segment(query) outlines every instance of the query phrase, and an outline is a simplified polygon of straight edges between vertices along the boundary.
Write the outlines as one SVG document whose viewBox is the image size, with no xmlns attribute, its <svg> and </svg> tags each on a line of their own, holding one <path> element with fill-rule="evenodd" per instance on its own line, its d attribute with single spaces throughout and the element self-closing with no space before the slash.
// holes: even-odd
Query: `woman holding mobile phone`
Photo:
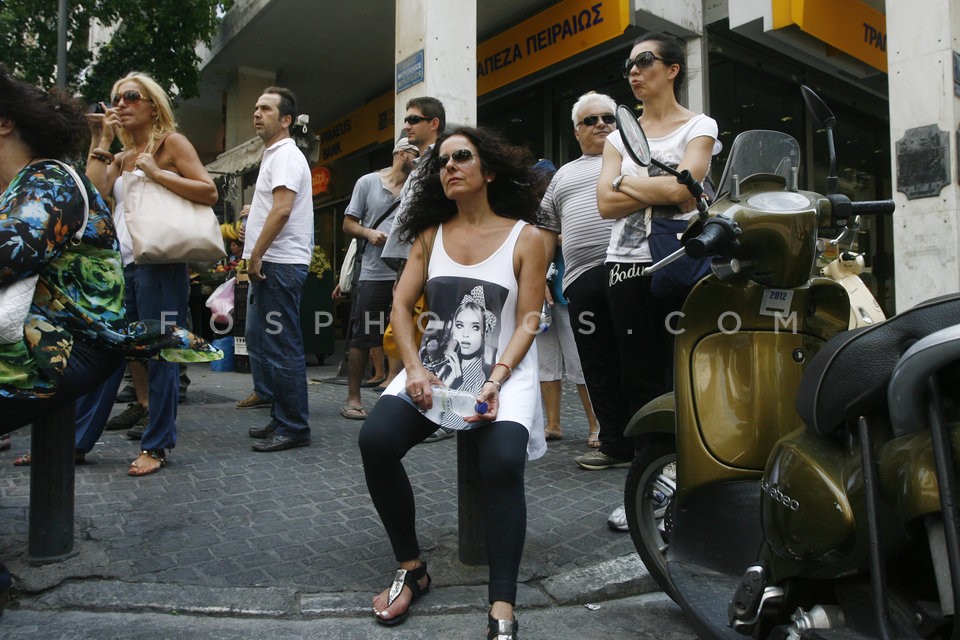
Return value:
<svg viewBox="0 0 960 640">
<path fill-rule="evenodd" d="M 120 243 L 126 290 L 123 303 L 130 320 L 163 320 L 185 326 L 189 293 L 188 266 L 184 263 L 162 264 L 135 264 L 131 237 L 124 218 L 123 180 L 125 172 L 139 172 L 188 200 L 207 205 L 214 205 L 218 198 L 217 189 L 188 139 L 177 131 L 169 98 L 159 84 L 146 74 L 133 72 L 114 83 L 110 104 L 102 116 L 90 113 L 87 118 L 92 132 L 86 175 L 102 194 L 111 194 L 115 203 L 113 217 Z M 120 417 L 127 416 L 131 428 L 127 437 L 140 440 L 140 452 L 127 474 L 137 476 L 155 473 L 165 462 L 166 451 L 176 444 L 176 421 L 179 393 L 179 371 L 175 364 L 152 361 L 146 366 L 132 360 L 129 365 L 138 399 Z M 123 375 L 118 373 L 99 391 L 98 397 L 87 399 L 91 406 L 86 422 L 78 419 L 78 428 L 89 432 L 91 444 L 104 428 L 104 403 L 112 404 Z M 122 150 L 114 156 L 109 151 L 116 137 L 120 139 Z"/>
</svg>

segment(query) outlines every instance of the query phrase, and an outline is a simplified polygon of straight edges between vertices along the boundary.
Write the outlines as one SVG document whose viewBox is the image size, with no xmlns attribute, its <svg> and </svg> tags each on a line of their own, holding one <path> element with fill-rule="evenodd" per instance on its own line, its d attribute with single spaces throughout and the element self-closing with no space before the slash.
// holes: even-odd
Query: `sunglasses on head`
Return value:
<svg viewBox="0 0 960 640">
<path fill-rule="evenodd" d="M 583 118 L 583 120 L 577 123 L 578 125 L 582 124 L 588 126 L 594 126 L 601 120 L 608 125 L 613 125 L 616 121 L 615 115 L 611 114 L 603 114 L 601 115 L 591 115 Z"/>
<path fill-rule="evenodd" d="M 439 155 L 436 159 L 438 168 L 442 170 L 446 167 L 450 160 L 453 159 L 454 163 L 458 165 L 462 165 L 470 162 L 476 156 L 473 151 L 467 148 L 461 148 L 450 154 Z"/>
<path fill-rule="evenodd" d="M 415 125 L 423 121 L 428 121 L 434 119 L 426 117 L 415 115 L 409 115 L 404 118 L 404 121 L 406 124 Z"/>
<path fill-rule="evenodd" d="M 663 62 L 667 62 L 662 58 L 657 56 L 651 51 L 645 51 L 640 53 L 634 58 L 629 58 L 624 61 L 623 76 L 624 78 L 628 77 L 632 67 L 636 66 L 639 69 L 643 69 L 649 67 L 657 60 Z"/>
<path fill-rule="evenodd" d="M 121 99 L 127 104 L 135 104 L 142 100 L 149 100 L 138 91 L 134 90 L 128 90 L 114 95 L 112 99 L 112 105 L 115 107 L 119 105 Z"/>
</svg>

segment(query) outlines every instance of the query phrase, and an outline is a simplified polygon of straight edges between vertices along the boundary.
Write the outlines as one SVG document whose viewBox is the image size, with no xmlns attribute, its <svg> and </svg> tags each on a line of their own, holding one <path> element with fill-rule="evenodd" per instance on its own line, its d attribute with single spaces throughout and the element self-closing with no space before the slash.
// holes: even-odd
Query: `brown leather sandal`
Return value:
<svg viewBox="0 0 960 640">
<path fill-rule="evenodd" d="M 158 472 L 165 464 L 165 451 L 161 449 L 159 450 L 141 450 L 137 459 L 132 462 L 127 474 L 131 476 L 137 477 L 149 475 Z M 146 462 L 149 458 L 159 463 L 157 466 L 151 466 L 145 467 L 137 463 Z"/>
</svg>

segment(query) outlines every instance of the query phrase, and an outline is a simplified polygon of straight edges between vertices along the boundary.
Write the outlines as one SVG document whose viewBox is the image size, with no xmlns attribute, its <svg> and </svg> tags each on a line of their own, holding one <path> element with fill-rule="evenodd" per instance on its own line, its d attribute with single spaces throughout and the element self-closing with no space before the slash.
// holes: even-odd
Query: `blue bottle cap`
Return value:
<svg viewBox="0 0 960 640">
<path fill-rule="evenodd" d="M 475 410 L 477 414 L 485 414 L 488 410 L 488 403 L 484 402 L 480 402 L 476 404 Z"/>
</svg>

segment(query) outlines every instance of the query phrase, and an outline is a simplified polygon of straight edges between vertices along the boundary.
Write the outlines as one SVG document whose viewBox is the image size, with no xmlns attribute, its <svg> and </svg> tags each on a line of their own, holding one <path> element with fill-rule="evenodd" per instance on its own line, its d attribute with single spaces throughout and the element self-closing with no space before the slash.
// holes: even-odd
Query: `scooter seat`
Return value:
<svg viewBox="0 0 960 640">
<path fill-rule="evenodd" d="M 811 360 L 803 374 L 797 396 L 797 411 L 807 425 L 824 436 L 840 432 L 847 423 L 885 406 L 887 385 L 900 356 L 918 340 L 938 330 L 960 323 L 960 294 L 952 294 L 927 301 L 878 324 L 841 333 L 831 338 Z"/>
</svg>

